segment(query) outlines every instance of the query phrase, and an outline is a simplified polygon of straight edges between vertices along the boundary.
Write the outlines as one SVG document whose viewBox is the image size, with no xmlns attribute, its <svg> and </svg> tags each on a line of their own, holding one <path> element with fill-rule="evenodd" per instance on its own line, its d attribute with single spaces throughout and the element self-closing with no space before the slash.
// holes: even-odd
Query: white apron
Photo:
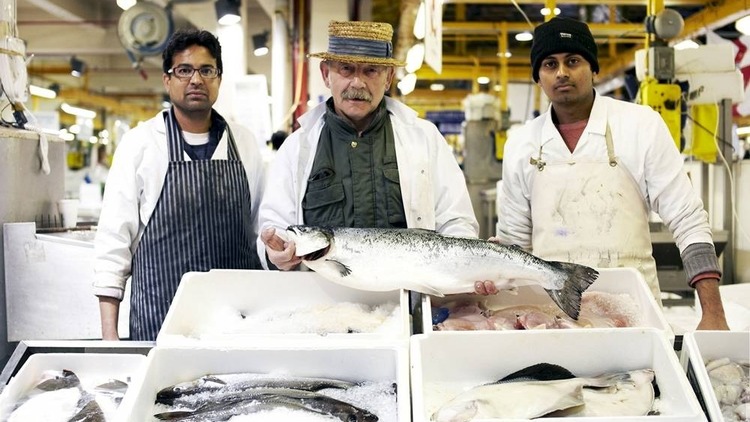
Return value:
<svg viewBox="0 0 750 422">
<path fill-rule="evenodd" d="M 541 145 L 538 157 L 531 157 L 530 164 L 536 166 L 531 194 L 532 214 L 532 246 L 534 254 L 546 260 L 565 261 L 599 268 L 633 267 L 642 273 L 657 302 L 661 304 L 655 261 L 652 256 L 652 247 L 648 223 L 648 212 L 635 181 L 625 167 L 619 164 L 615 155 L 610 129 L 608 124 L 605 137 L 608 155 L 608 159 L 594 160 L 589 159 L 552 162 L 544 162 Z"/>
</svg>

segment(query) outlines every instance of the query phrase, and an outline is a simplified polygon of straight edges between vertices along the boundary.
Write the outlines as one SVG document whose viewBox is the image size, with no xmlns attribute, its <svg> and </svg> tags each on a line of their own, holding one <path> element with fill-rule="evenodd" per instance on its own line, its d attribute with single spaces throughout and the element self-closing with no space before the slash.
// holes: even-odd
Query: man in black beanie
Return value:
<svg viewBox="0 0 750 422">
<path fill-rule="evenodd" d="M 632 267 L 640 272 L 658 303 L 661 299 L 649 231 L 649 211 L 657 213 L 672 232 L 681 255 L 688 282 L 698 293 L 703 314 L 697 329 L 728 329 L 718 287 L 721 274 L 706 213 L 683 168 L 683 160 L 667 127 L 660 115 L 648 107 L 617 100 L 597 94 L 594 88 L 594 77 L 599 71 L 596 43 L 586 23 L 566 18 L 554 18 L 536 27 L 531 53 L 532 76 L 551 102 L 548 110 L 511 135 L 504 149 L 503 184 L 498 205 L 498 239 L 503 243 L 519 245 L 543 259 L 572 262 L 602 268 Z M 486 282 L 476 288 L 478 293 L 494 293 L 494 286 Z"/>
</svg>

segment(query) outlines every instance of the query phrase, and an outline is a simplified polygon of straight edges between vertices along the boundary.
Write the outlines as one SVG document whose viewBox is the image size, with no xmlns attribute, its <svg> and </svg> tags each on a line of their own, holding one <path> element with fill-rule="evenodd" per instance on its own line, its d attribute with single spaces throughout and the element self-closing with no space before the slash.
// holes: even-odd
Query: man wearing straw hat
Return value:
<svg viewBox="0 0 750 422">
<path fill-rule="evenodd" d="M 267 189 L 259 211 L 259 222 L 262 232 L 258 245 L 262 263 L 266 264 L 266 258 L 276 267 L 283 270 L 294 269 L 301 261 L 295 254 L 295 245 L 279 236 L 289 225 L 300 224 L 344 227 L 419 228 L 434 230 L 447 235 L 477 237 L 478 227 L 463 175 L 446 141 L 433 124 L 417 117 L 417 112 L 384 94 L 391 88 L 396 66 L 405 65 L 392 57 L 392 28 L 390 24 L 373 22 L 333 22 L 329 24 L 329 51 L 309 55 L 321 59 L 320 68 L 322 77 L 332 96 L 299 118 L 300 128 L 289 137 L 278 152 L 269 172 L 269 180 L 275 181 Z"/>
</svg>

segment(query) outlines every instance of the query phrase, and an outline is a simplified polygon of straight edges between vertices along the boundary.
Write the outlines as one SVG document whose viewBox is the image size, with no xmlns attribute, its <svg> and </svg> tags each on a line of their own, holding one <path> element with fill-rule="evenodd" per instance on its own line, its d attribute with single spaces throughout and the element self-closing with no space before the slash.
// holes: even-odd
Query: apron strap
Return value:
<svg viewBox="0 0 750 422">
<path fill-rule="evenodd" d="M 614 153 L 613 141 L 609 124 L 607 123 L 605 134 L 605 138 L 607 150 L 609 161 L 610 166 L 613 167 L 617 166 L 617 159 Z"/>
<path fill-rule="evenodd" d="M 234 137 L 228 123 L 227 122 L 226 128 L 228 136 L 228 144 L 227 159 L 234 161 L 241 161 Z"/>
<path fill-rule="evenodd" d="M 614 149 L 613 140 L 609 124 L 607 123 L 605 134 L 605 141 L 607 150 L 608 158 L 609 163 L 612 168 L 618 165 L 616 154 L 615 156 Z M 542 159 L 542 146 L 540 145 L 538 158 L 530 157 L 529 164 L 536 166 L 539 171 L 543 171 L 546 164 Z"/>
<path fill-rule="evenodd" d="M 169 162 L 177 162 L 184 161 L 184 153 L 183 138 L 181 130 L 173 112 L 173 108 L 170 108 L 163 113 L 165 124 L 169 154 Z"/>
</svg>

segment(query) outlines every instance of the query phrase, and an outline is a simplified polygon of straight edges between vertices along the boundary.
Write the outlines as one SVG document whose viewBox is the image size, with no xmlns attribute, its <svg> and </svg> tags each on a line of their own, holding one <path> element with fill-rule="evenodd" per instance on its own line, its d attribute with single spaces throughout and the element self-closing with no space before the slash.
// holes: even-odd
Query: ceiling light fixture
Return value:
<svg viewBox="0 0 750 422">
<path fill-rule="evenodd" d="M 417 79 L 416 75 L 414 73 L 410 73 L 399 81 L 397 85 L 398 89 L 400 90 L 402 95 L 407 95 L 412 92 L 415 88 Z"/>
<path fill-rule="evenodd" d="M 92 119 L 96 117 L 96 112 L 91 110 L 86 109 L 72 106 L 66 103 L 62 103 L 60 107 L 64 112 L 73 115 L 84 118 Z"/>
<path fill-rule="evenodd" d="M 85 73 L 86 69 L 86 63 L 79 59 L 74 56 L 72 56 L 70 60 L 71 70 L 71 75 L 75 77 L 81 77 Z"/>
<path fill-rule="evenodd" d="M 477 78 L 477 83 L 484 85 L 488 84 L 490 82 L 490 78 L 486 76 L 481 76 Z"/>
<path fill-rule="evenodd" d="M 137 0 L 117 0 L 116 2 L 119 7 L 124 10 L 128 10 L 130 8 L 135 5 Z"/>
<path fill-rule="evenodd" d="M 425 47 L 423 43 L 417 43 L 412 46 L 407 53 L 406 59 L 405 70 L 409 73 L 413 73 L 420 69 L 423 63 L 425 55 Z"/>
<path fill-rule="evenodd" d="M 239 23 L 241 19 L 240 10 L 240 0 L 218 0 L 214 3 L 219 25 L 233 25 Z"/>
<path fill-rule="evenodd" d="M 430 85 L 430 90 L 435 91 L 443 91 L 445 88 L 446 87 L 442 84 L 438 83 L 434 83 Z"/>
<path fill-rule="evenodd" d="M 418 40 L 423 40 L 426 34 L 426 16 L 425 3 L 420 1 L 420 5 L 416 15 L 413 31 L 414 36 Z"/>
<path fill-rule="evenodd" d="M 741 18 L 735 22 L 735 28 L 744 35 L 750 35 L 750 15 L 749 15 L 742 18 Z"/>
<path fill-rule="evenodd" d="M 518 33 L 514 36 L 516 40 L 521 42 L 530 41 L 533 39 L 533 35 L 531 32 L 525 31 L 524 32 Z"/>
<path fill-rule="evenodd" d="M 269 53 L 268 43 L 268 38 L 269 32 L 265 30 L 264 32 L 252 36 L 253 43 L 254 49 L 254 56 L 263 56 Z"/>
<path fill-rule="evenodd" d="M 543 7 L 540 12 L 544 16 L 548 16 L 550 13 L 550 9 L 546 7 Z M 561 12 L 561 10 L 559 8 L 555 7 L 553 11 L 554 15 L 556 16 L 560 14 Z"/>
<path fill-rule="evenodd" d="M 50 99 L 56 98 L 57 94 L 54 90 L 33 85 L 29 85 L 29 93 L 34 96 Z"/>
</svg>

